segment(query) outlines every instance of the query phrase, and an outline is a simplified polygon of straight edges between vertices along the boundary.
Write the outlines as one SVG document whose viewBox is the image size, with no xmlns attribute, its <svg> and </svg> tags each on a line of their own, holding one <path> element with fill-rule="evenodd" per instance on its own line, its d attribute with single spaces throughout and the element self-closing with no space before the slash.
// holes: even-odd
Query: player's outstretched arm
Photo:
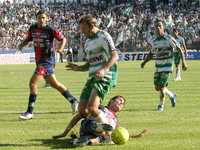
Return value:
<svg viewBox="0 0 200 150">
<path fill-rule="evenodd" d="M 142 63 L 141 64 L 141 68 L 144 68 L 145 64 L 152 59 L 152 55 L 150 51 L 149 53 Z"/>
<path fill-rule="evenodd" d="M 78 65 L 73 63 L 69 63 L 65 66 L 66 70 L 80 71 L 88 71 L 89 67 L 89 63 L 85 63 L 84 65 Z"/>
<path fill-rule="evenodd" d="M 143 131 L 137 134 L 133 133 L 130 134 L 130 139 L 136 138 L 140 138 L 144 136 L 145 135 L 149 134 L 149 130 L 148 129 L 144 129 Z"/>
<path fill-rule="evenodd" d="M 182 70 L 185 70 L 183 71 L 187 70 L 187 66 L 183 52 L 183 50 L 179 47 L 177 47 L 177 49 L 180 53 L 181 58 L 182 62 Z"/>
<path fill-rule="evenodd" d="M 21 42 L 18 46 L 18 48 L 21 52 L 24 46 L 25 47 L 28 43 L 29 42 L 26 38 L 25 40 Z"/>
<path fill-rule="evenodd" d="M 81 115 L 79 113 L 75 115 L 71 120 L 65 129 L 63 133 L 53 136 L 51 137 L 54 139 L 56 139 L 64 137 L 68 134 L 73 127 L 77 124 L 80 119 L 82 119 Z"/>
</svg>

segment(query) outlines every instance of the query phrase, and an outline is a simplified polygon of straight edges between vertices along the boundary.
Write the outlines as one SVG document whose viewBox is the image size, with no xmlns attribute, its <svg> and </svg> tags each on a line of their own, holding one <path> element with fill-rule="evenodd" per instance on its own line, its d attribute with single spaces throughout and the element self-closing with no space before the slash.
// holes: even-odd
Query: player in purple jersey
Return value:
<svg viewBox="0 0 200 150">
<path fill-rule="evenodd" d="M 36 23 L 30 26 L 26 39 L 18 46 L 19 50 L 22 50 L 23 47 L 27 45 L 32 40 L 34 44 L 35 56 L 36 67 L 32 76 L 29 84 L 30 92 L 28 106 L 27 111 L 19 116 L 22 119 L 27 120 L 33 118 L 33 113 L 34 105 L 36 100 L 38 89 L 37 85 L 39 80 L 46 78 L 52 87 L 59 91 L 71 104 L 73 112 L 75 112 L 76 111 L 78 106 L 78 102 L 76 98 L 72 95 L 66 87 L 56 79 L 54 72 L 55 58 L 55 53 L 63 51 L 64 47 L 66 43 L 66 39 L 61 32 L 58 31 L 48 26 L 48 13 L 44 10 L 40 10 L 36 15 L 37 21 Z M 59 48 L 55 50 L 55 48 L 53 44 L 53 39 L 57 39 L 60 43 Z"/>
</svg>

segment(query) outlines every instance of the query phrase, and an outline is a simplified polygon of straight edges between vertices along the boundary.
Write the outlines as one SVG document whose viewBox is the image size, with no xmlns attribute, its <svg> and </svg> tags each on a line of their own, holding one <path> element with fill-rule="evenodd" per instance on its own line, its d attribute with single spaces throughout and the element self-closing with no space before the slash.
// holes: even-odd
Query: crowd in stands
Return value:
<svg viewBox="0 0 200 150">
<path fill-rule="evenodd" d="M 45 6 L 49 13 L 50 18 L 49 23 L 54 27 L 60 30 L 64 33 L 68 40 L 66 48 L 71 49 L 76 53 L 83 48 L 85 37 L 80 33 L 78 24 L 79 22 L 79 17 L 84 14 L 92 14 L 96 16 L 98 25 L 103 29 L 108 31 L 112 36 L 117 47 L 123 52 L 130 51 L 145 51 L 147 46 L 148 41 L 151 37 L 153 32 L 153 23 L 156 18 L 161 18 L 165 20 L 165 26 L 169 34 L 175 25 L 180 31 L 186 42 L 188 48 L 196 49 L 200 49 L 200 5 L 196 2 L 190 4 L 190 6 L 177 2 L 176 5 L 170 3 L 166 4 L 162 3 L 157 4 L 152 10 L 148 3 L 140 3 L 140 1 L 135 1 L 135 3 L 127 3 L 118 5 L 110 6 L 106 8 L 100 9 L 99 6 L 91 5 L 76 5 L 72 3 L 63 5 Z M 37 4 L 25 5 L 27 4 L 16 4 L 2 3 L 0 9 L 0 14 L 1 18 L 0 23 L 0 48 L 11 49 L 16 48 L 20 41 L 24 38 L 29 27 L 35 20 L 35 13 L 39 10 L 41 6 Z"/>
</svg>

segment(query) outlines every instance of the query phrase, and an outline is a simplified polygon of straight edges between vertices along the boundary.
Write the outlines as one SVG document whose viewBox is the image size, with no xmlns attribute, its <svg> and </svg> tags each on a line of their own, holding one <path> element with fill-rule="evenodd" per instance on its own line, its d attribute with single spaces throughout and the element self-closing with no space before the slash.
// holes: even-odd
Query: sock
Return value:
<svg viewBox="0 0 200 150">
<path fill-rule="evenodd" d="M 67 90 L 65 91 L 63 91 L 65 92 L 61 94 L 71 103 L 71 104 L 75 102 L 76 101 L 78 100 Z"/>
<path fill-rule="evenodd" d="M 164 88 L 164 93 L 171 98 L 174 96 L 174 93 L 169 90 L 166 88 Z"/>
<path fill-rule="evenodd" d="M 29 96 L 29 100 L 27 112 L 32 113 L 33 113 L 34 106 L 36 99 L 37 95 L 31 94 Z"/>
<path fill-rule="evenodd" d="M 160 92 L 160 98 L 159 105 L 164 105 L 164 101 L 165 99 L 163 93 Z"/>
<path fill-rule="evenodd" d="M 180 78 L 180 68 L 177 68 L 176 73 L 176 78 Z"/>
</svg>

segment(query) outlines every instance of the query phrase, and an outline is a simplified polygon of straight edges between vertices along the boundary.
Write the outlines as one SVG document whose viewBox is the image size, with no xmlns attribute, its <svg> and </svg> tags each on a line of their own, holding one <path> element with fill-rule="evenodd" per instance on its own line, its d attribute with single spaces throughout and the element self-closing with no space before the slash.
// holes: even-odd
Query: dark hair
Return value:
<svg viewBox="0 0 200 150">
<path fill-rule="evenodd" d="M 164 23 L 162 22 L 164 22 L 163 19 L 159 18 L 156 18 L 155 22 L 154 20 L 154 24 L 156 24 L 160 22 Z"/>
<path fill-rule="evenodd" d="M 81 23 L 85 23 L 89 25 L 95 25 L 95 27 L 97 22 L 95 17 L 91 15 L 84 15 L 86 16 L 82 16 L 79 21 L 80 25 Z"/>
<path fill-rule="evenodd" d="M 46 10 L 42 9 L 40 10 L 36 13 L 36 17 L 42 14 L 46 14 L 44 15 L 48 16 L 48 12 Z"/>
<path fill-rule="evenodd" d="M 116 100 L 118 98 L 122 98 L 124 101 L 125 104 L 126 100 L 123 96 L 119 95 L 116 96 L 112 97 L 108 103 L 107 107 L 108 106 L 112 103 L 110 102 L 112 102 Z"/>
</svg>

